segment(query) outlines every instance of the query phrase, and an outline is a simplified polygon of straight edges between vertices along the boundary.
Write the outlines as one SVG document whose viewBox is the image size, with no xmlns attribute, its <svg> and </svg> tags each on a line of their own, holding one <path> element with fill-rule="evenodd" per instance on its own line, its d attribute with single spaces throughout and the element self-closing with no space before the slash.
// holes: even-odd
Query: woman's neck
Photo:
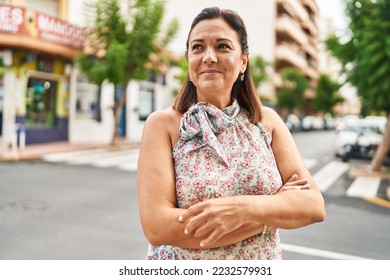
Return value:
<svg viewBox="0 0 390 280">
<path fill-rule="evenodd" d="M 197 102 L 205 102 L 211 104 L 220 109 L 226 108 L 227 107 L 231 105 L 232 101 L 232 100 L 231 96 L 226 97 L 212 96 L 206 96 L 208 97 L 198 95 L 197 98 Z"/>
</svg>

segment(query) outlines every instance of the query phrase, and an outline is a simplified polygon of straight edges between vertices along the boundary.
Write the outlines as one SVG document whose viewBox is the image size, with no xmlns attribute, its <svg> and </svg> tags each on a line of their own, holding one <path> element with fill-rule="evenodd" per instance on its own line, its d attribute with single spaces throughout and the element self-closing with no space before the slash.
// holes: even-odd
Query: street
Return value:
<svg viewBox="0 0 390 280">
<path fill-rule="evenodd" d="M 138 215 L 136 183 L 136 172 L 112 167 L 99 167 L 88 164 L 71 164 L 59 161 L 55 163 L 38 161 L 34 162 L 0 163 L 0 259 L 47 259 L 82 260 L 86 259 L 121 260 L 145 259 L 147 243 L 143 235 Z M 362 198 L 347 196 L 346 192 L 353 180 L 343 173 L 323 192 L 326 202 L 327 217 L 324 222 L 295 230 L 280 230 L 284 259 L 390 259 L 390 213 L 390 209 L 370 203 Z M 300 132 L 293 135 L 302 156 L 313 174 L 317 174 L 330 163 L 340 161 L 333 156 L 332 147 L 335 131 L 322 131 L 320 132 Z M 390 183 L 383 180 L 379 187 L 380 191 Z M 359 164 L 359 161 L 351 161 L 348 165 Z"/>
</svg>

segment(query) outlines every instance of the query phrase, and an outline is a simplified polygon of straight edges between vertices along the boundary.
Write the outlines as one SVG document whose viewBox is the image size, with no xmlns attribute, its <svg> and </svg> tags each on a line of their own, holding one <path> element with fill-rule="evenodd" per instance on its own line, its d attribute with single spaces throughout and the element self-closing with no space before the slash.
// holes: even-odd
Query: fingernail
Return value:
<svg viewBox="0 0 390 280">
<path fill-rule="evenodd" d="M 184 231 L 184 234 L 188 235 L 189 234 L 186 228 Z"/>
<path fill-rule="evenodd" d="M 206 245 L 202 242 L 200 242 L 200 246 L 203 247 Z"/>
<path fill-rule="evenodd" d="M 180 222 L 183 222 L 184 218 L 180 215 L 178 218 L 179 223 Z"/>
<path fill-rule="evenodd" d="M 310 188 L 310 184 L 305 184 L 307 185 L 302 186 L 302 189 L 309 189 Z"/>
</svg>

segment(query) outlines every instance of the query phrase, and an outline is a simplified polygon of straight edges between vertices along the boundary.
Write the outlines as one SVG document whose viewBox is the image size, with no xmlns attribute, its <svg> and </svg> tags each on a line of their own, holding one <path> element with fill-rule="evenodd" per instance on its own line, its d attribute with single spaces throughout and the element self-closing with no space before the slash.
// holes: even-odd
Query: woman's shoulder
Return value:
<svg viewBox="0 0 390 280">
<path fill-rule="evenodd" d="M 145 135 L 148 135 L 154 139 L 161 139 L 166 137 L 170 139 L 172 147 L 173 147 L 177 140 L 179 136 L 179 130 L 182 113 L 170 107 L 162 110 L 155 111 L 149 115 L 145 123 L 144 130 L 146 132 Z"/>
<path fill-rule="evenodd" d="M 284 124 L 281 118 L 277 112 L 273 109 L 269 107 L 263 106 L 262 107 L 262 118 L 261 123 L 272 133 L 273 130 L 278 128 L 279 126 Z"/>
<path fill-rule="evenodd" d="M 150 114 L 147 119 L 146 122 L 147 125 L 157 125 L 161 126 L 163 124 L 164 126 L 176 124 L 181 119 L 182 113 L 179 112 L 171 107 L 164 109 L 155 111 Z"/>
</svg>

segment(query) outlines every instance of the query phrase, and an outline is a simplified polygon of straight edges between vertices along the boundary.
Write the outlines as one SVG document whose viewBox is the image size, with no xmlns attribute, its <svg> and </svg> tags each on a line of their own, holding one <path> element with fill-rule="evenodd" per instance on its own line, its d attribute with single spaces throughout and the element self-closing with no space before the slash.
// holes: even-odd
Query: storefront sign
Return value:
<svg viewBox="0 0 390 280">
<path fill-rule="evenodd" d="M 38 33 L 40 38 L 58 43 L 72 46 L 76 48 L 81 48 L 83 41 L 83 30 L 80 28 L 59 19 L 42 14 L 36 12 L 37 18 L 37 27 Z"/>
<path fill-rule="evenodd" d="M 24 9 L 19 7 L 14 7 L 0 4 L 0 32 L 13 33 L 25 33 L 24 22 Z"/>
<path fill-rule="evenodd" d="M 78 49 L 82 49 L 83 39 L 83 29 L 58 18 L 39 13 L 32 10 L 21 7 L 18 7 L 0 4 L 0 33 L 26 34 L 32 37 L 37 37 L 43 40 L 69 46 Z"/>
</svg>

